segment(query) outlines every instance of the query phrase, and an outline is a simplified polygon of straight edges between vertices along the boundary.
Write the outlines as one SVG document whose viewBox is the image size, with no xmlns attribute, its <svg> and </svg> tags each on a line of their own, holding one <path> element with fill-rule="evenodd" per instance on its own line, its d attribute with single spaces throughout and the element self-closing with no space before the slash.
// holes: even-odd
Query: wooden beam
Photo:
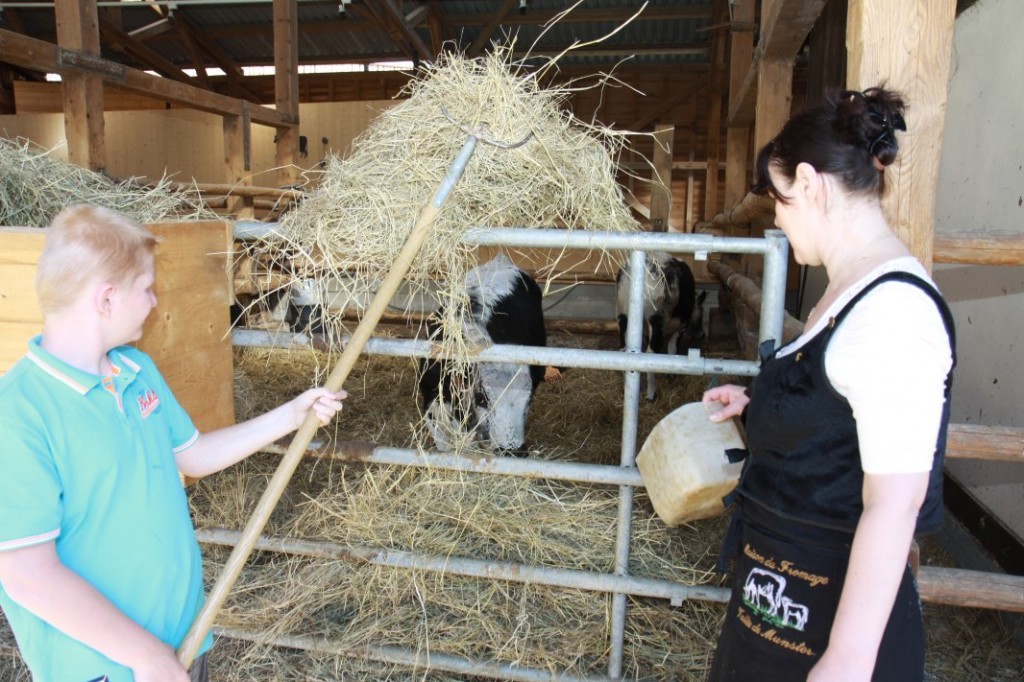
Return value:
<svg viewBox="0 0 1024 682">
<path fill-rule="evenodd" d="M 55 45 L 6 30 L 0 29 L 0 60 L 23 67 L 59 73 L 63 77 L 84 73 L 97 76 L 110 85 L 128 92 L 152 97 L 190 108 L 221 115 L 241 115 L 243 107 L 249 109 L 251 122 L 281 128 L 294 125 L 289 114 L 261 106 L 251 106 L 246 102 L 181 83 L 162 78 L 78 51 L 61 48 Z"/>
<path fill-rule="evenodd" d="M 659 107 L 631 123 L 626 129 L 636 131 L 642 130 L 656 121 L 660 119 L 677 106 L 693 97 L 703 86 L 703 82 L 696 80 L 688 86 L 679 90 L 672 96 L 662 101 Z"/>
<path fill-rule="evenodd" d="M 1024 233 L 1016 232 L 968 232 L 936 232 L 933 236 L 933 262 L 980 265 L 1024 265 Z"/>
<path fill-rule="evenodd" d="M 789 118 L 792 102 L 792 90 L 793 58 L 787 59 L 763 60 L 759 63 L 757 95 L 757 118 L 755 123 L 754 142 L 755 154 L 776 135 Z"/>
<path fill-rule="evenodd" d="M 738 203 L 749 189 L 749 171 L 751 155 L 750 146 L 750 127 L 729 127 L 727 131 L 726 146 L 724 205 L 728 207 Z"/>
<path fill-rule="evenodd" d="M 420 37 L 409 24 L 403 15 L 401 9 L 394 4 L 393 0 L 382 0 L 380 6 L 397 32 L 400 38 L 404 39 L 407 43 L 421 59 L 427 60 L 431 60 L 434 56 L 431 50 L 425 45 Z"/>
<path fill-rule="evenodd" d="M 197 79 L 204 89 L 210 90 L 210 81 L 207 72 L 206 61 L 202 56 L 192 36 L 187 24 L 183 22 L 174 22 L 174 27 L 181 41 L 190 55 Z"/>
<path fill-rule="evenodd" d="M 93 73 L 79 71 L 66 74 L 62 81 L 64 120 L 69 162 L 94 171 L 102 171 L 106 168 L 103 108 L 103 78 Z M 100 47 L 97 7 L 94 0 L 57 0 L 54 6 L 58 40 L 63 49 L 73 51 L 87 58 L 99 59 Z"/>
<path fill-rule="evenodd" d="M 653 167 L 652 172 L 650 202 L 650 231 L 655 232 L 668 232 L 672 193 L 672 164 L 675 130 L 673 125 L 664 125 L 657 128 L 654 135 Z"/>
<path fill-rule="evenodd" d="M 724 204 L 727 208 L 739 202 L 747 191 L 749 172 L 748 165 L 751 157 L 749 145 L 750 137 L 749 123 L 729 124 L 727 131 Z M 742 87 L 743 79 L 753 61 L 753 30 L 738 30 L 734 28 L 731 32 L 730 59 L 729 102 L 734 101 Z M 733 4 L 732 20 L 734 25 L 751 23 L 755 21 L 754 0 L 736 0 Z"/>
<path fill-rule="evenodd" d="M 689 232 L 693 232 L 695 224 L 694 215 L 694 196 L 695 180 L 693 168 L 687 173 L 686 188 L 684 227 L 684 231 Z M 696 144 L 695 139 L 696 135 L 692 128 L 688 137 L 689 145 L 689 162 L 694 164 L 695 148 Z"/>
<path fill-rule="evenodd" d="M 261 101 L 256 92 L 247 88 L 242 82 L 247 78 L 239 65 L 211 39 L 201 30 L 190 21 L 185 13 L 180 10 L 170 19 L 175 26 L 183 26 L 196 44 L 213 59 L 214 63 L 224 71 L 227 76 L 229 85 L 229 95 L 255 102 Z"/>
<path fill-rule="evenodd" d="M 61 113 L 63 109 L 61 83 L 22 81 L 18 80 L 13 83 L 16 114 L 47 113 Z M 150 97 L 126 93 L 106 85 L 104 89 L 104 112 L 149 109 L 164 109 L 168 105 L 164 102 Z"/>
<path fill-rule="evenodd" d="M 298 179 L 299 129 L 298 23 L 298 0 L 273 0 L 275 74 L 275 102 L 277 111 L 289 114 L 295 124 L 278 131 L 276 141 L 277 184 L 282 185 L 293 184 Z"/>
<path fill-rule="evenodd" d="M 726 66 L 726 35 L 724 29 L 728 22 L 728 9 L 724 0 L 714 0 L 712 24 L 720 28 L 714 28 L 711 36 L 709 84 L 709 99 L 707 145 L 707 155 L 708 163 L 705 171 L 704 220 L 710 219 L 718 211 L 719 185 L 719 166 L 722 120 L 722 102 L 724 94 L 724 74 Z"/>
<path fill-rule="evenodd" d="M 430 0 L 430 13 L 428 19 L 431 35 L 432 50 L 435 55 L 440 55 L 446 40 L 454 39 L 454 34 L 451 30 L 451 25 L 446 19 L 443 9 L 439 0 Z"/>
<path fill-rule="evenodd" d="M 804 43 L 827 0 L 765 0 L 762 4 L 762 14 L 760 39 L 758 44 L 760 57 L 764 59 L 793 59 Z"/>
<path fill-rule="evenodd" d="M 955 3 L 951 1 L 911 0 L 896 3 L 889 0 L 850 0 L 847 25 L 847 87 L 858 91 L 884 82 L 891 88 L 902 92 L 908 104 L 908 132 L 899 134 L 900 151 L 896 161 L 885 173 L 889 186 L 883 201 L 883 210 L 897 234 L 926 268 L 931 269 L 935 203 L 952 50 Z"/>
<path fill-rule="evenodd" d="M 348 11 L 364 18 L 375 24 L 377 28 L 383 29 L 391 38 L 392 42 L 404 58 L 414 60 L 416 53 L 415 48 L 404 41 L 400 30 L 391 23 L 389 15 L 379 2 L 375 3 L 356 4 L 348 5 Z M 394 57 L 393 53 L 390 58 Z"/>
<path fill-rule="evenodd" d="M 467 51 L 468 58 L 476 58 L 482 53 L 484 48 L 488 43 L 498 26 L 501 25 L 506 18 L 518 4 L 518 0 L 502 0 L 498 9 L 493 12 Z"/>
<path fill-rule="evenodd" d="M 755 52 L 754 59 L 741 79 L 738 89 L 731 92 L 728 116 L 728 126 L 735 127 L 749 125 L 754 122 L 758 81 L 759 60 Z"/>
<path fill-rule="evenodd" d="M 947 457 L 1024 463 L 1024 428 L 1014 427 L 987 426 L 961 423 L 950 423 L 947 435 Z"/>
<path fill-rule="evenodd" d="M 927 566 L 922 568 L 917 578 L 922 601 L 961 607 L 995 609 L 1012 612 L 1024 612 L 1024 576 L 949 568 Z"/>
<path fill-rule="evenodd" d="M 168 17 L 163 17 L 147 25 L 128 33 L 137 40 L 144 41 L 154 38 L 170 31 L 176 22 L 172 22 Z"/>
<path fill-rule="evenodd" d="M 761 9 L 761 33 L 755 58 L 748 72 L 742 79 L 742 84 L 734 99 L 730 103 L 728 119 L 731 125 L 749 124 L 753 119 L 757 90 L 761 83 L 757 76 L 762 61 L 793 60 L 800 49 L 827 0 L 764 0 Z"/>
<path fill-rule="evenodd" d="M 156 51 L 133 38 L 116 26 L 104 20 L 100 20 L 99 25 L 101 33 L 106 43 L 115 51 L 129 55 L 149 66 L 149 68 L 177 81 L 191 85 L 195 81 L 174 64 L 166 59 Z"/>
<path fill-rule="evenodd" d="M 226 182 L 230 185 L 252 186 L 252 177 L 247 162 L 249 156 L 248 149 L 250 142 L 249 120 L 242 116 L 224 116 L 223 121 L 224 145 L 224 164 L 226 175 Z M 226 209 L 233 218 L 249 219 L 254 218 L 253 196 L 238 192 L 227 196 Z"/>
<path fill-rule="evenodd" d="M 671 164 L 671 170 L 676 171 L 685 171 L 706 170 L 708 165 L 706 161 L 693 160 L 691 155 L 691 159 L 684 161 L 673 161 Z M 651 168 L 651 163 L 647 161 L 631 161 L 629 162 L 619 162 L 618 167 L 625 170 L 638 171 L 645 171 Z M 724 162 L 719 162 L 719 171 L 725 168 Z M 680 130 L 680 126 L 676 126 L 676 131 Z M 683 130 L 691 130 L 689 129 L 683 128 Z"/>
</svg>

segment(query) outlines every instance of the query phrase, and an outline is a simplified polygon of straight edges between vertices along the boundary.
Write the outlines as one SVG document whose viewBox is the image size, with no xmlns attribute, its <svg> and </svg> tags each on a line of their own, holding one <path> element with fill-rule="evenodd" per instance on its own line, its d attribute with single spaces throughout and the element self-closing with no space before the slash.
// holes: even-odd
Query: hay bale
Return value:
<svg viewBox="0 0 1024 682">
<path fill-rule="evenodd" d="M 197 191 L 175 192 L 166 178 L 151 186 L 140 186 L 131 179 L 117 182 L 103 175 L 59 159 L 49 151 L 35 149 L 28 140 L 0 138 L 0 226 L 46 227 L 64 207 L 78 203 L 88 203 L 116 210 L 144 224 L 171 221 L 218 219 L 217 214 L 204 206 Z"/>
</svg>

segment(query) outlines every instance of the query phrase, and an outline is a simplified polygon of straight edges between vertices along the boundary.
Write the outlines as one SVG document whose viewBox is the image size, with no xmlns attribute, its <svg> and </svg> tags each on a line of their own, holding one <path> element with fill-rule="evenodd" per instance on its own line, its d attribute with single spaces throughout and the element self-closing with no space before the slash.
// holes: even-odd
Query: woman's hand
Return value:
<svg viewBox="0 0 1024 682">
<path fill-rule="evenodd" d="M 744 387 L 731 384 L 727 384 L 710 389 L 703 394 L 702 401 L 706 403 L 711 402 L 719 402 L 724 407 L 708 415 L 711 421 L 718 422 L 741 415 L 750 399 Z"/>
<path fill-rule="evenodd" d="M 295 420 L 295 428 L 301 427 L 311 409 L 321 424 L 326 425 L 343 407 L 342 401 L 349 395 L 343 390 L 334 392 L 322 387 L 307 390 L 291 401 L 291 405 Z"/>
<path fill-rule="evenodd" d="M 831 648 L 826 650 L 807 676 L 807 682 L 870 682 L 873 672 L 874 659 L 869 657 L 866 660 L 871 662 L 865 666 L 865 657 L 854 657 L 843 659 L 844 657 L 831 655 Z"/>
</svg>

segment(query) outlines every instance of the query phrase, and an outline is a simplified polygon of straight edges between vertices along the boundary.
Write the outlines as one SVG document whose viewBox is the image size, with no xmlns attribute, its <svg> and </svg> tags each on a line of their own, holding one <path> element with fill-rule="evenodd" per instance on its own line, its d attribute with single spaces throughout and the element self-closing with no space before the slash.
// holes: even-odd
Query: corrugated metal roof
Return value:
<svg viewBox="0 0 1024 682">
<path fill-rule="evenodd" d="M 708 63 L 712 0 L 584 0 L 575 7 L 567 18 L 546 27 L 541 22 L 574 5 L 569 0 L 529 0 L 524 14 L 513 9 L 489 37 L 494 42 L 516 41 L 517 52 L 524 52 L 533 45 L 534 54 L 553 55 L 574 44 L 595 43 L 569 52 L 559 63 L 564 67 L 608 67 L 628 58 L 633 63 L 662 65 Z M 104 2 L 99 3 L 104 57 L 137 68 L 154 69 L 153 54 L 179 68 L 192 68 L 196 52 L 216 67 L 215 50 L 239 65 L 273 65 L 273 4 L 268 0 L 246 4 L 179 0 L 168 22 L 150 6 L 134 3 L 120 4 L 120 29 L 112 24 Z M 340 14 L 341 1 L 301 0 L 297 3 L 299 31 L 298 50 L 300 63 L 357 62 L 408 59 L 412 54 L 411 41 L 396 28 L 386 29 L 382 0 L 352 0 Z M 403 17 L 426 15 L 436 6 L 441 8 L 441 24 L 460 49 L 468 49 L 487 27 L 495 13 L 503 6 L 502 0 L 443 0 L 436 4 L 418 0 L 399 1 Z M 2 27 L 56 43 L 53 7 L 15 1 L 3 3 Z M 431 21 L 424 20 L 408 30 L 432 51 Z M 623 26 L 625 19 L 643 8 L 639 17 Z M 191 35 L 191 48 L 181 37 Z"/>
</svg>

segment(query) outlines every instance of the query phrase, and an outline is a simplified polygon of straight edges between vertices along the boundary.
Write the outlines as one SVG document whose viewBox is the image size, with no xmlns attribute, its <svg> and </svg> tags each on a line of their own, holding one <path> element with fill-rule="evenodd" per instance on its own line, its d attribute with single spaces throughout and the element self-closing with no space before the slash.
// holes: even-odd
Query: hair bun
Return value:
<svg viewBox="0 0 1024 682">
<path fill-rule="evenodd" d="M 890 165 L 895 159 L 898 151 L 898 144 L 895 134 L 895 130 L 906 131 L 906 124 L 903 115 L 905 107 L 901 94 L 881 87 L 872 87 L 861 92 L 849 91 L 842 92 L 836 105 L 838 115 L 837 122 L 838 132 L 851 144 L 862 148 L 882 166 Z"/>
</svg>

